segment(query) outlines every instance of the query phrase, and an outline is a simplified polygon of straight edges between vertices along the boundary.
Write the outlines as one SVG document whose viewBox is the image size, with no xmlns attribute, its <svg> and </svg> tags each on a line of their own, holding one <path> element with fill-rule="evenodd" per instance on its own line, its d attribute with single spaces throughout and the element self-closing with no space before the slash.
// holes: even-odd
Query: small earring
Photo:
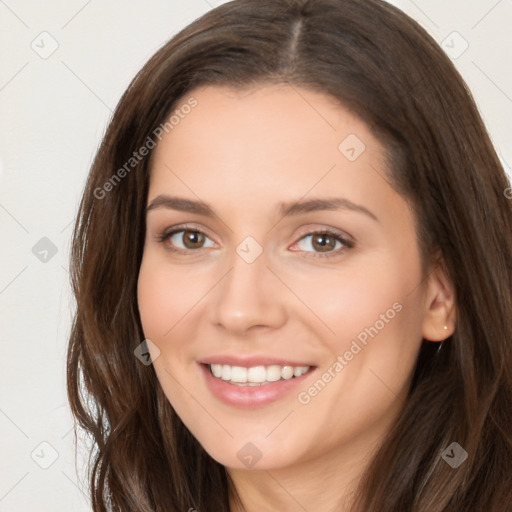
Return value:
<svg viewBox="0 0 512 512">
<path fill-rule="evenodd" d="M 439 353 L 443 345 L 444 341 L 442 341 L 438 343 L 440 344 L 439 345 L 435 354 L 436 357 Z M 443 327 L 444 330 L 448 330 L 448 328 L 445 324 Z"/>
</svg>

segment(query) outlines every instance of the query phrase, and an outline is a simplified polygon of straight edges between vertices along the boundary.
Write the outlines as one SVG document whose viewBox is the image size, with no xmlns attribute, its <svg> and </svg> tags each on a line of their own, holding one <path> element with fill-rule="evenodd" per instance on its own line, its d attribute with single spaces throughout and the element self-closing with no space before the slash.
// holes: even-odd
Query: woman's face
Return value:
<svg viewBox="0 0 512 512">
<path fill-rule="evenodd" d="M 286 85 L 273 85 L 242 92 L 214 86 L 194 90 L 181 102 L 183 106 L 192 95 L 198 104 L 182 115 L 154 149 L 148 198 L 147 231 L 138 285 L 138 300 L 144 332 L 154 359 L 153 364 L 161 386 L 178 415 L 208 453 L 227 468 L 274 469 L 317 460 L 363 453 L 377 445 L 404 403 L 425 326 L 425 289 L 411 211 L 403 198 L 387 183 L 383 148 L 364 123 L 324 95 Z M 209 362 L 218 376 L 211 376 Z"/>
</svg>

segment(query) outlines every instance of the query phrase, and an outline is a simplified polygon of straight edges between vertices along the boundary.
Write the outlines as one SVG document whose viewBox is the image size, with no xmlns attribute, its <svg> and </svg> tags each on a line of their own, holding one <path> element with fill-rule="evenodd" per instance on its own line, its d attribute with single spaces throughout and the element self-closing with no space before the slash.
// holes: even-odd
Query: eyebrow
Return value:
<svg viewBox="0 0 512 512">
<path fill-rule="evenodd" d="M 369 210 L 363 206 L 354 203 L 344 198 L 335 197 L 331 198 L 313 199 L 305 201 L 280 202 L 278 206 L 278 213 L 282 216 L 293 216 L 316 211 L 334 211 L 347 210 L 361 213 L 378 222 L 378 218 Z M 205 216 L 210 218 L 216 216 L 211 207 L 205 202 L 161 194 L 154 198 L 146 208 L 146 213 L 152 210 L 163 208 L 183 211 Z"/>
</svg>

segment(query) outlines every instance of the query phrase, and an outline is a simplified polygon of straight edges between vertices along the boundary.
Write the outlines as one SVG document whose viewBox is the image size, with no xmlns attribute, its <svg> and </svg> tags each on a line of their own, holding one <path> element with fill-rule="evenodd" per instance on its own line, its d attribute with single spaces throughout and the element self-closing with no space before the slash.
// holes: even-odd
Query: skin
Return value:
<svg viewBox="0 0 512 512">
<path fill-rule="evenodd" d="M 161 193 L 209 203 L 216 216 L 212 217 L 160 207 L 148 210 L 146 239 L 138 284 L 138 301 L 144 333 L 161 352 L 152 351 L 154 368 L 164 391 L 179 416 L 209 454 L 228 469 L 247 512 L 314 510 L 324 512 L 348 509 L 352 493 L 370 457 L 398 415 L 404 403 L 422 338 L 440 342 L 453 332 L 454 312 L 453 287 L 438 264 L 422 275 L 413 215 L 407 202 L 386 181 L 385 149 L 365 124 L 328 96 L 285 84 L 263 85 L 244 91 L 209 86 L 190 91 L 182 104 L 192 95 L 199 104 L 164 137 L 153 152 L 148 205 Z M 267 355 L 303 361 L 317 367 L 298 390 L 268 405 L 247 410 L 222 403 L 206 388 L 197 360 L 216 354 Z M 402 308 L 307 404 L 299 402 L 297 393 L 306 390 L 344 354 L 364 328 L 375 324 L 397 302 Z M 338 196 L 370 210 L 378 220 L 355 210 L 317 211 L 282 217 L 278 212 L 279 203 Z M 184 223 L 207 236 L 187 246 L 183 231 L 161 243 L 158 235 Z M 366 149 L 352 162 L 337 148 L 349 134 L 356 134 Z M 353 249 L 331 239 L 326 250 L 311 233 L 328 229 L 355 239 Z M 248 235 L 254 238 L 264 252 L 249 264 L 235 250 Z M 261 459 L 249 469 L 236 455 L 250 441 L 261 452 Z M 173 246 L 186 252 L 171 252 Z"/>
</svg>

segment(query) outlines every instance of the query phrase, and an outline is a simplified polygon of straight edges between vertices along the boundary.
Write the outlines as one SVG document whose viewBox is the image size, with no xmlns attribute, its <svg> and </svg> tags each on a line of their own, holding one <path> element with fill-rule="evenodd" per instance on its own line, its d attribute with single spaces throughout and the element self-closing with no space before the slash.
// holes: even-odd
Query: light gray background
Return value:
<svg viewBox="0 0 512 512">
<path fill-rule="evenodd" d="M 78 0 L 68 1 L 0 0 L 0 220 L 1 234 L 0 271 L 1 369 L 0 427 L 1 433 L 0 512 L 80 512 L 89 511 L 81 454 L 87 453 L 85 446 L 79 445 L 78 473 L 75 469 L 72 423 L 65 391 L 65 354 L 73 306 L 68 283 L 68 257 L 71 228 L 88 169 L 116 103 L 136 72 L 163 43 L 188 23 L 211 8 L 226 2 L 209 0 L 154 0 L 150 1 Z M 420 22 L 449 53 L 471 89 L 508 173 L 512 164 L 512 138 L 509 121 L 512 116 L 512 74 L 510 64 L 512 5 L 511 0 L 397 0 L 392 2 Z M 51 240 L 58 252 L 34 254 L 32 249 L 44 236 Z M 46 55 L 56 44 L 58 48 L 50 56 Z"/>
</svg>

